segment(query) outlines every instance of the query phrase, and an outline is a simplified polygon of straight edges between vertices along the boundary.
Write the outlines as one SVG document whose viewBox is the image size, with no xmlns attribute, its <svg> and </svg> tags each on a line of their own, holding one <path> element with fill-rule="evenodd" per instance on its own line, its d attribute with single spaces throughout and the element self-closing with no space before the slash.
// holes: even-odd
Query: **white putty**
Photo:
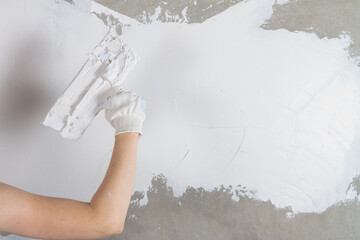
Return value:
<svg viewBox="0 0 360 240">
<path fill-rule="evenodd" d="M 176 195 L 181 195 L 188 185 L 210 189 L 221 184 L 235 185 L 240 184 L 256 191 L 256 199 L 269 200 L 279 207 L 291 206 L 295 212 L 323 211 L 331 205 L 347 198 L 346 190 L 354 175 L 360 170 L 347 155 L 358 129 L 359 112 L 355 100 L 356 83 L 360 75 L 360 69 L 349 58 L 349 53 L 345 50 L 351 41 L 348 37 L 337 39 L 319 39 L 316 35 L 302 32 L 294 33 L 285 30 L 267 31 L 259 27 L 271 16 L 273 1 L 255 0 L 238 4 L 200 24 L 155 23 L 131 28 L 123 37 L 136 49 L 142 60 L 128 81 L 147 76 L 138 89 L 146 94 L 152 107 L 150 123 L 144 125 L 149 137 L 144 139 L 139 155 L 140 161 L 135 189 L 144 190 L 154 173 L 162 173 L 167 177 Z M 155 135 L 159 141 L 153 142 Z"/>
<path fill-rule="evenodd" d="M 71 84 L 57 101 L 46 117 L 43 124 L 59 131 L 64 138 L 77 140 L 82 135 L 98 112 L 106 107 L 106 105 L 111 97 L 112 87 L 119 87 L 125 79 L 128 73 L 139 59 L 132 49 L 121 41 L 118 36 L 112 28 L 91 54 Z"/>
</svg>

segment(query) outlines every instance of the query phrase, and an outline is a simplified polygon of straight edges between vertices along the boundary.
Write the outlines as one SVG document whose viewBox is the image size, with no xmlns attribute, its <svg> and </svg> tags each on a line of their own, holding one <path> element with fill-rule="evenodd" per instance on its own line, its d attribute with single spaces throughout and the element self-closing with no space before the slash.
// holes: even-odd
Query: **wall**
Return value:
<svg viewBox="0 0 360 240">
<path fill-rule="evenodd" d="M 358 197 L 360 193 L 359 134 L 359 22 L 356 14 L 360 9 L 358 2 L 301 0 L 277 1 L 260 0 L 238 1 L 123 1 L 100 0 L 96 2 L 84 1 L 67 1 L 18 0 L 1 2 L 1 29 L 4 34 L 0 41 L 1 52 L 0 119 L 0 181 L 40 194 L 88 201 L 99 185 L 109 162 L 113 141 L 113 130 L 100 113 L 79 141 L 65 140 L 55 131 L 40 124 L 47 112 L 74 77 L 92 50 L 105 34 L 111 24 L 123 23 L 120 36 L 140 55 L 140 60 L 125 80 L 124 87 L 136 92 L 148 100 L 147 119 L 144 125 L 144 137 L 140 140 L 135 188 L 124 232 L 112 239 L 354 239 L 360 238 L 358 227 L 360 220 Z M 23 239 L 19 236 L 8 235 L 3 239 Z M 117 20 L 110 23 L 105 18 L 110 15 Z"/>
</svg>

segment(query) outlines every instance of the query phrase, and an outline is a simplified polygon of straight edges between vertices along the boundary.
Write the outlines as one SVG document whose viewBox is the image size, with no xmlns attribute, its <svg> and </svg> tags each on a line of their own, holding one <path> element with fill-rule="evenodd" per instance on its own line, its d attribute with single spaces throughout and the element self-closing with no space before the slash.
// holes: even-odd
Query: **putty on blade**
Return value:
<svg viewBox="0 0 360 240">
<path fill-rule="evenodd" d="M 93 119 L 102 109 L 106 108 L 107 104 L 111 98 L 112 91 L 113 87 L 119 87 L 126 77 L 128 73 L 135 65 L 139 58 L 132 49 L 121 41 L 118 35 L 109 31 L 101 42 L 96 47 L 71 83 L 48 113 L 42 125 L 47 126 L 59 131 L 64 138 L 76 140 L 80 138 Z"/>
</svg>

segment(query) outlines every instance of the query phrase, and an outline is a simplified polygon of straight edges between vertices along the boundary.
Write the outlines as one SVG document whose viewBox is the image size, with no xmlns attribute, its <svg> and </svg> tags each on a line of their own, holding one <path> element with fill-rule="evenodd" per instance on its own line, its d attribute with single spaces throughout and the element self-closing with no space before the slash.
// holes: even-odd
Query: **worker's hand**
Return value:
<svg viewBox="0 0 360 240">
<path fill-rule="evenodd" d="M 109 107 L 105 111 L 105 117 L 111 124 L 115 129 L 115 136 L 121 133 L 128 132 L 138 132 L 141 136 L 143 135 L 142 128 L 143 122 L 146 116 L 146 100 L 135 93 L 128 90 L 122 89 L 115 90 L 110 100 Z"/>
</svg>

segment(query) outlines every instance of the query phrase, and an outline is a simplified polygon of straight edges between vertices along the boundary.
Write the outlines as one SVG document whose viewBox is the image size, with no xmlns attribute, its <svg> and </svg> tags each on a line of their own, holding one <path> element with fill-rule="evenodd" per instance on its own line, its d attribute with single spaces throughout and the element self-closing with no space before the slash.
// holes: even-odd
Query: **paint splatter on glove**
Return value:
<svg viewBox="0 0 360 240">
<path fill-rule="evenodd" d="M 140 138 L 143 134 L 142 129 L 143 122 L 146 117 L 146 100 L 135 93 L 128 90 L 122 89 L 117 89 L 119 90 L 114 90 L 114 92 L 109 103 L 108 107 L 105 111 L 105 117 L 111 124 L 115 129 L 115 136 L 121 133 L 128 132 L 137 132 L 140 134 Z"/>
</svg>

